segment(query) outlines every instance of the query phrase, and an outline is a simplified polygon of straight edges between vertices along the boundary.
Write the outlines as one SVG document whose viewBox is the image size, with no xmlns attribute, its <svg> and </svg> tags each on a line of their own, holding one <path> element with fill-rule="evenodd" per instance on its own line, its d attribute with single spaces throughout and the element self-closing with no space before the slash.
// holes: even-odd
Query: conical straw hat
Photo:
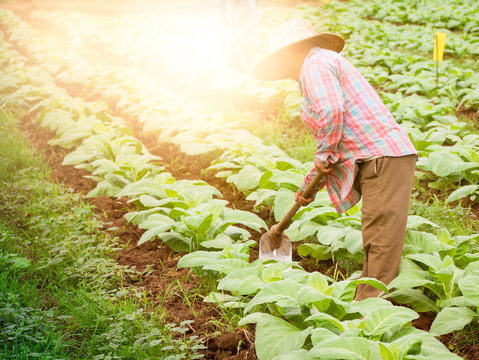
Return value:
<svg viewBox="0 0 479 360">
<path fill-rule="evenodd" d="M 253 67 L 253 75 L 259 79 L 270 81 L 284 79 L 288 77 L 285 67 L 285 61 L 292 51 L 294 51 L 305 46 L 311 48 L 318 47 L 335 51 L 339 53 L 343 49 L 345 41 L 341 36 L 327 32 L 323 32 L 319 33 L 314 30 L 310 21 L 306 19 L 292 19 L 281 24 L 271 29 L 269 33 L 269 49 L 268 54 Z"/>
</svg>

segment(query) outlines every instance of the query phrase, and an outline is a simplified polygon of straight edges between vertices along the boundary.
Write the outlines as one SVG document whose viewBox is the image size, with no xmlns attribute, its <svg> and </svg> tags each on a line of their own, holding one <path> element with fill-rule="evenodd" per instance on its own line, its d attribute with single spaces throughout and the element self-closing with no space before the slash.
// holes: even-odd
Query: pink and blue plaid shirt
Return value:
<svg viewBox="0 0 479 360">
<path fill-rule="evenodd" d="M 314 47 L 305 59 L 300 72 L 300 87 L 304 100 L 301 116 L 302 120 L 317 142 L 316 161 L 334 164 L 333 170 L 320 183 L 319 190 L 326 186 L 335 209 L 341 213 L 355 205 L 360 199 L 360 195 L 353 186 L 355 165 L 357 160 L 381 156 L 398 157 L 417 153 L 406 133 L 397 123 L 374 89 L 354 67 L 341 55 L 333 51 Z M 315 167 L 306 177 L 300 189 L 304 190 L 316 173 Z"/>
</svg>

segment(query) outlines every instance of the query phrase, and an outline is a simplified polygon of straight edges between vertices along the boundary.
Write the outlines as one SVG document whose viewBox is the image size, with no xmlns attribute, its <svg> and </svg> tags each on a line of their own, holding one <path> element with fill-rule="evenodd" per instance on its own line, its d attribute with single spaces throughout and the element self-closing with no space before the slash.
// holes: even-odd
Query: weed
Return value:
<svg viewBox="0 0 479 360">
<path fill-rule="evenodd" d="M 430 196 L 426 202 L 417 200 L 416 198 L 411 198 L 410 211 L 412 214 L 416 214 L 430 220 L 440 226 L 448 230 L 453 236 L 458 235 L 469 235 L 479 232 L 477 221 L 473 219 L 469 208 L 463 208 L 460 204 L 454 207 L 444 201 L 437 198 L 437 196 Z"/>
</svg>

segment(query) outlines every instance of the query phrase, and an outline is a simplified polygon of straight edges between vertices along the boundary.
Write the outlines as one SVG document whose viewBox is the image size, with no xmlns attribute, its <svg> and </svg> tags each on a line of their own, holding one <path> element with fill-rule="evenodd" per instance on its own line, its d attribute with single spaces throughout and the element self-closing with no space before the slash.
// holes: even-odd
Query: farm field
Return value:
<svg viewBox="0 0 479 360">
<path fill-rule="evenodd" d="M 257 25 L 239 43 L 230 39 L 219 1 L 76 1 L 0 0 L 0 295 L 0 359 L 257 359 L 264 360 L 329 359 L 479 359 L 479 2 L 464 0 L 448 3 L 439 0 L 341 1 L 257 0 Z M 258 241 L 263 234 L 286 214 L 305 175 L 312 169 L 316 145 L 299 118 L 302 98 L 296 81 L 263 82 L 252 77 L 248 69 L 268 51 L 268 29 L 297 16 L 309 19 L 316 29 L 338 33 L 347 40 L 342 53 L 374 87 L 419 152 L 402 261 L 398 277 L 387 286 L 374 279 L 359 279 L 363 258 L 360 203 L 342 215 L 336 212 L 326 191 L 319 192 L 312 204 L 299 210 L 286 232 L 293 242 L 293 263 L 258 259 Z M 356 286 L 364 282 L 386 292 L 383 297 L 354 302 Z M 443 61 L 433 61 L 435 31 L 447 34 Z"/>
</svg>

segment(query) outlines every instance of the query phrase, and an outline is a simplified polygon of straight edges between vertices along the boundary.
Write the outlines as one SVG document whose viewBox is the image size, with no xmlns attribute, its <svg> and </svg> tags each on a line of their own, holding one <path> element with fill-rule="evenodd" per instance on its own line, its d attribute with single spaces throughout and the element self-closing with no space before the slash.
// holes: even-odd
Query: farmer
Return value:
<svg viewBox="0 0 479 360">
<path fill-rule="evenodd" d="M 269 32 L 270 47 L 268 55 L 254 66 L 253 75 L 260 79 L 270 81 L 290 78 L 298 81 L 303 98 L 301 119 L 318 143 L 313 168 L 296 194 L 296 200 L 304 206 L 310 203 L 315 197 L 303 198 L 302 193 L 318 170 L 325 174 L 317 190 L 326 186 L 333 205 L 339 214 L 354 206 L 362 197 L 362 236 L 365 255 L 361 277 L 373 277 L 388 285 L 397 275 L 404 242 L 409 205 L 417 157 L 417 153 L 404 130 L 398 125 L 373 88 L 353 66 L 339 53 L 344 45 L 343 37 L 330 33 L 317 33 L 307 19 L 293 19 L 278 25 Z M 355 300 L 359 300 L 380 295 L 381 291 L 368 285 L 361 284 L 357 287 Z"/>
</svg>

